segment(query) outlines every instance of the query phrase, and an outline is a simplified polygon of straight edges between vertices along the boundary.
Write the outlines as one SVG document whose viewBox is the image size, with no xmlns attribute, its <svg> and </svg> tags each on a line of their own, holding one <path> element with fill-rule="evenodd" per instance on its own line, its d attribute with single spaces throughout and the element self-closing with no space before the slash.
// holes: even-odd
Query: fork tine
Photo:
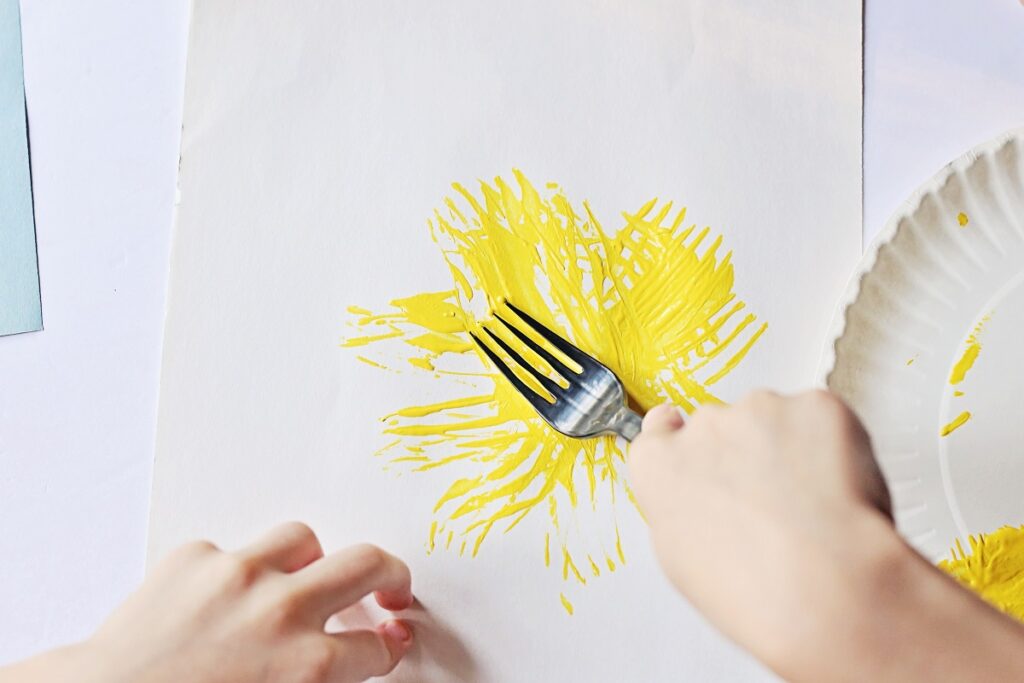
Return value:
<svg viewBox="0 0 1024 683">
<path fill-rule="evenodd" d="M 568 378 L 572 375 L 579 374 L 570 368 L 564 363 L 532 339 L 517 327 L 513 325 L 506 319 L 495 313 L 495 317 L 519 339 L 550 365 L 553 369 L 564 377 Z"/>
<path fill-rule="evenodd" d="M 539 371 L 530 364 L 517 352 L 508 344 L 489 329 L 485 327 L 484 330 L 512 359 L 517 364 L 542 384 L 545 389 L 555 398 L 563 393 L 562 387 Z"/>
<path fill-rule="evenodd" d="M 602 366 L 599 362 L 553 331 L 540 323 L 510 302 L 505 301 L 506 305 L 539 334 L 583 368 L 592 370 Z"/>
<path fill-rule="evenodd" d="M 544 409 L 550 405 L 544 398 L 540 396 L 520 379 L 504 362 L 498 355 L 485 344 L 481 340 L 475 333 L 471 332 L 469 334 L 477 345 L 488 357 L 495 366 L 513 386 L 541 415 L 545 414 Z"/>
</svg>

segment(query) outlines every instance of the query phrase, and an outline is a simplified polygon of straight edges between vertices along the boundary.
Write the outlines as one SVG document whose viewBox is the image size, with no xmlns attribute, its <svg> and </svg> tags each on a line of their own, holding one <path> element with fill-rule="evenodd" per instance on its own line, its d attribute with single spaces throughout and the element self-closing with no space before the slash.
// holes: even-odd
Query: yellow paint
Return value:
<svg viewBox="0 0 1024 683">
<path fill-rule="evenodd" d="M 981 345 L 975 341 L 969 343 L 959 360 L 955 363 L 948 382 L 952 385 L 956 385 L 963 381 L 967 373 L 973 366 L 981 350 Z"/>
<path fill-rule="evenodd" d="M 610 436 L 579 441 L 555 433 L 496 371 L 467 335 L 485 326 L 501 334 L 494 312 L 516 319 L 503 302 L 509 300 L 601 360 L 618 374 L 634 402 L 644 410 L 668 400 L 690 412 L 698 404 L 721 403 L 709 388 L 739 364 L 766 329 L 736 295 L 731 255 L 710 229 L 684 225 L 686 211 L 652 199 L 635 212 L 623 212 L 621 229 L 607 231 L 587 203 L 574 204 L 556 183 L 537 188 L 517 170 L 512 181 L 480 182 L 476 193 L 459 184 L 427 223 L 452 275 L 452 288 L 394 300 L 383 314 L 357 307 L 349 308 L 357 334 L 343 342 L 343 347 L 403 341 L 414 372 L 430 372 L 451 383 L 452 399 L 401 408 L 385 419 L 383 432 L 399 439 L 391 460 L 416 462 L 414 472 L 449 467 L 452 476 L 434 511 L 439 527 L 463 539 L 458 550 L 475 556 L 494 527 L 505 533 L 539 507 L 548 509 L 543 561 L 562 555 L 562 576 L 584 585 L 578 557 L 596 578 L 601 572 L 593 557 L 603 557 L 610 572 L 626 561 L 612 506 L 632 497 L 623 476 L 625 449 Z M 539 360 L 508 334 L 503 335 L 533 361 Z"/>
<path fill-rule="evenodd" d="M 962 228 L 967 226 L 969 222 L 969 218 L 966 213 L 960 212 L 957 217 L 958 222 L 960 227 Z"/>
<path fill-rule="evenodd" d="M 951 553 L 951 559 L 941 561 L 938 566 L 995 607 L 1020 620 L 1024 620 L 1024 527 L 1005 526 L 992 533 L 969 537 L 970 555 L 965 552 L 959 540 Z"/>
<path fill-rule="evenodd" d="M 566 612 L 571 616 L 574 614 L 574 608 L 572 604 L 563 592 L 560 596 L 561 603 Z"/>
<path fill-rule="evenodd" d="M 415 367 L 426 370 L 431 371 L 435 369 L 434 365 L 429 357 L 413 357 L 408 359 L 408 362 Z"/>
<path fill-rule="evenodd" d="M 916 358 L 917 357 L 912 357 L 906 361 L 906 365 L 909 366 L 910 366 L 915 362 Z"/>
<path fill-rule="evenodd" d="M 985 324 L 991 319 L 991 313 L 982 318 L 975 326 L 968 336 L 963 350 L 959 358 L 954 364 L 948 381 L 952 387 L 962 383 L 978 358 L 982 348 L 980 336 Z M 972 416 L 969 411 L 963 411 L 952 421 L 940 428 L 940 437 L 946 437 L 967 422 Z M 960 397 L 964 395 L 963 390 L 954 390 L 954 397 Z"/>
<path fill-rule="evenodd" d="M 969 411 L 963 411 L 953 420 L 941 428 L 940 432 L 940 436 L 947 436 L 967 422 L 972 416 Z"/>
<path fill-rule="evenodd" d="M 387 367 L 380 363 L 361 355 L 357 355 L 356 358 L 358 361 L 376 368 L 383 369 L 387 369 Z"/>
</svg>

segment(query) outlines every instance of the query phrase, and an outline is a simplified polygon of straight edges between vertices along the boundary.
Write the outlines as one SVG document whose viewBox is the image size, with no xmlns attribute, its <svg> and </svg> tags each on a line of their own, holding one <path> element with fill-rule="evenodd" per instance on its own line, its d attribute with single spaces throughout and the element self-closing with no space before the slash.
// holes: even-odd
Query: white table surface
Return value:
<svg viewBox="0 0 1024 683">
<path fill-rule="evenodd" d="M 101 0 L 22 0 L 26 78 L 45 332 L 0 339 L 0 664 L 87 635 L 142 577 L 163 319 L 183 87 L 188 5 L 187 0 Z M 946 162 L 978 143 L 1024 121 L 1024 9 L 1014 0 L 902 0 L 895 2 L 870 1 L 867 6 L 865 80 L 865 236 L 870 239 L 904 198 Z"/>
</svg>

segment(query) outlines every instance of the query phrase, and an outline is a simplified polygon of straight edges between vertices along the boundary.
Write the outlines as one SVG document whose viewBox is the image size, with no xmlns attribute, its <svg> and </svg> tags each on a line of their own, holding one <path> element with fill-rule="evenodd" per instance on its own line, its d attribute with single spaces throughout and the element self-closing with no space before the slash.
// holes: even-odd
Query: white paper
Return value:
<svg viewBox="0 0 1024 683">
<path fill-rule="evenodd" d="M 203 536 L 234 548 L 278 521 L 297 517 L 313 525 L 329 549 L 369 539 L 408 559 L 424 611 L 413 613 L 420 646 L 394 677 L 400 680 L 556 681 L 764 680 L 771 675 L 714 632 L 661 578 L 636 511 L 622 506 L 617 514 L 629 563 L 574 593 L 574 617 L 560 606 L 561 574 L 545 567 L 538 551 L 546 520 L 534 514 L 508 534 L 494 534 L 475 559 L 424 549 L 433 503 L 455 477 L 451 470 L 432 476 L 386 473 L 373 452 L 384 444 L 379 418 L 398 406 L 444 398 L 445 387 L 412 374 L 383 374 L 338 347 L 351 303 L 382 310 L 395 297 L 453 286 L 425 223 L 456 180 L 468 185 L 522 168 L 534 182 L 557 181 L 576 202 L 586 199 L 610 227 L 654 196 L 689 206 L 688 222 L 712 226 L 734 251 L 737 293 L 770 329 L 740 366 L 716 387 L 726 400 L 760 384 L 790 391 L 811 384 L 825 327 L 860 249 L 861 3 L 850 0 L 648 2 L 373 3 L 215 0 L 194 6 L 161 393 L 149 552 L 151 561 L 186 539 Z"/>
</svg>

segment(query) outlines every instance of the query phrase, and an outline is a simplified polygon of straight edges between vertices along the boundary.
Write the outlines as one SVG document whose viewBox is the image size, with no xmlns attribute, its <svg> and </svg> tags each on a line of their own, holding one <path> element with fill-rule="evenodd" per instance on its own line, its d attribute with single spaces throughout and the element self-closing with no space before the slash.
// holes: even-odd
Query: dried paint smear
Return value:
<svg viewBox="0 0 1024 683">
<path fill-rule="evenodd" d="M 626 562 L 614 506 L 631 496 L 623 477 L 624 451 L 611 436 L 579 441 L 554 432 L 493 368 L 469 338 L 497 312 L 516 318 L 503 302 L 510 301 L 602 361 L 619 375 L 632 399 L 644 410 L 667 399 L 689 411 L 698 404 L 718 403 L 712 387 L 739 363 L 766 329 L 735 295 L 731 254 L 708 228 L 685 225 L 685 210 L 652 199 L 633 213 L 623 213 L 621 228 L 609 232 L 585 202 L 574 205 L 558 185 L 549 183 L 539 190 L 518 170 L 511 181 L 480 182 L 475 192 L 459 184 L 427 223 L 452 276 L 452 288 L 395 299 L 386 311 L 349 308 L 356 333 L 344 340 L 343 347 L 371 347 L 377 354 L 358 358 L 378 368 L 426 373 L 445 383 L 436 389 L 439 402 L 401 407 L 385 419 L 383 430 L 391 439 L 383 454 L 415 472 L 443 471 L 451 478 L 437 500 L 427 542 L 428 551 L 443 548 L 473 557 L 495 532 L 509 532 L 526 519 L 537 538 L 538 557 L 571 585 L 583 585 Z M 492 326 L 506 341 L 534 359 L 510 334 Z M 573 606 L 563 591 L 561 603 L 572 614 Z"/>
<path fill-rule="evenodd" d="M 955 387 L 963 382 L 977 359 L 981 351 L 980 335 L 984 326 L 991 319 L 991 313 L 981 319 L 974 328 L 966 340 L 965 345 L 958 360 L 954 364 L 948 381 L 950 386 Z M 963 410 L 955 418 L 940 429 L 940 436 L 946 437 L 971 419 L 972 415 L 970 411 Z M 954 391 L 954 398 L 964 397 L 964 392 L 958 389 Z"/>
<path fill-rule="evenodd" d="M 1020 620 L 1024 620 L 1024 527 L 1005 526 L 993 533 L 969 537 L 970 554 L 966 553 L 958 539 L 950 560 L 940 561 L 939 567 L 955 578 L 963 585 L 974 591 L 995 607 Z"/>
</svg>

